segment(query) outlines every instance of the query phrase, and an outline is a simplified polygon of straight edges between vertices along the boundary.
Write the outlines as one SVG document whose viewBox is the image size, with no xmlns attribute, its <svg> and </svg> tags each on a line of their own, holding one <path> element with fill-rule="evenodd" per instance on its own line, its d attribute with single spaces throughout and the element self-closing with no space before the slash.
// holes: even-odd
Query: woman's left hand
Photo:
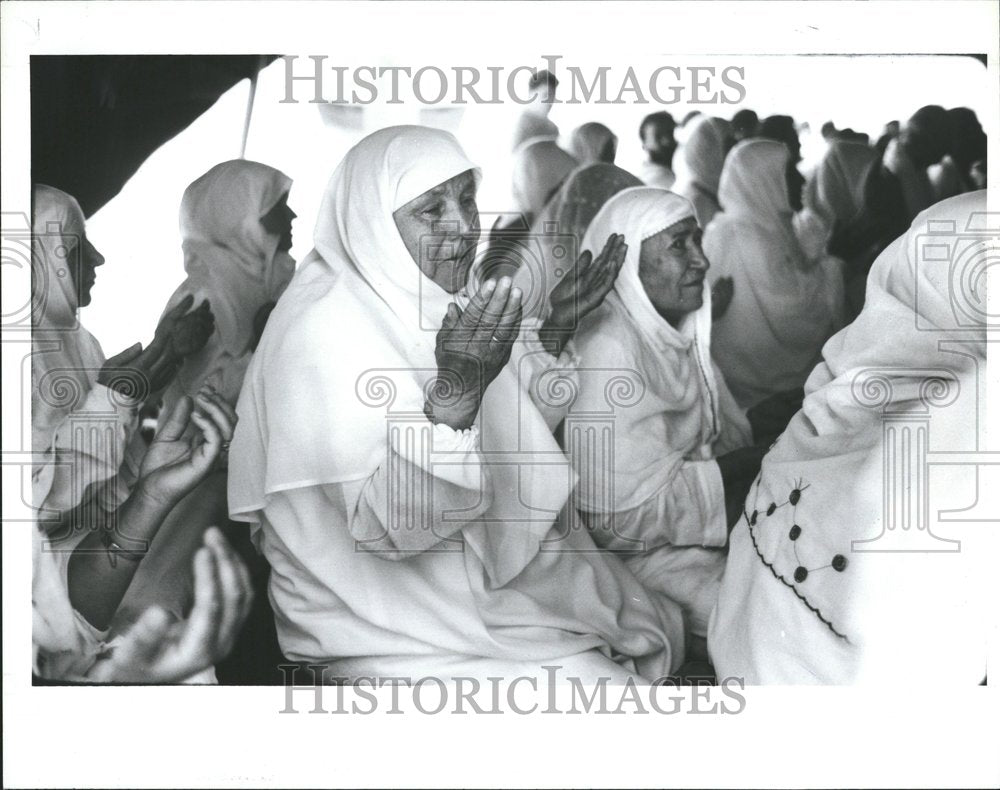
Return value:
<svg viewBox="0 0 1000 790">
<path fill-rule="evenodd" d="M 162 503 L 176 503 L 206 477 L 231 441 L 237 420 L 237 415 L 230 405 L 218 395 L 203 388 L 194 401 L 186 397 L 180 399 L 162 427 L 157 433 L 142 462 L 138 484 L 148 497 Z M 188 429 L 192 424 L 199 430 L 192 435 Z"/>
<path fill-rule="evenodd" d="M 611 234 L 599 255 L 595 259 L 589 251 L 583 251 L 573 269 L 563 277 L 550 294 L 551 311 L 538 333 L 550 352 L 557 356 L 568 338 L 572 336 L 581 320 L 599 306 L 613 287 L 625 259 L 627 248 L 623 234 Z"/>
</svg>

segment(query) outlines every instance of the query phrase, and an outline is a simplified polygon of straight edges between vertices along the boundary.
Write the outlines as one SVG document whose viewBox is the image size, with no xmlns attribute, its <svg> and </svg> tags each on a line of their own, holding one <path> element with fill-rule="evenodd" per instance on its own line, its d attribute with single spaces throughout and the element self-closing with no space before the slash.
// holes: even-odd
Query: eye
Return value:
<svg viewBox="0 0 1000 790">
<path fill-rule="evenodd" d="M 440 202 L 436 202 L 424 207 L 420 212 L 423 215 L 433 217 L 437 217 L 441 215 L 443 208 L 442 204 Z"/>
<path fill-rule="evenodd" d="M 676 238 L 670 245 L 670 249 L 676 251 L 683 251 L 685 248 L 686 237 L 682 235 Z"/>
</svg>

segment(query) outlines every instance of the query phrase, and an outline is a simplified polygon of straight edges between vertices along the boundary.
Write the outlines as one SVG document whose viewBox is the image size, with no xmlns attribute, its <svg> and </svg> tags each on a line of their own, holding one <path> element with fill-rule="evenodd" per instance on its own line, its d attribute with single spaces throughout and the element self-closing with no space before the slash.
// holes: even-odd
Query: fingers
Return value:
<svg viewBox="0 0 1000 790">
<path fill-rule="evenodd" d="M 168 441 L 177 441 L 182 437 L 186 430 L 194 408 L 192 400 L 186 396 L 182 396 L 176 403 L 165 421 L 157 430 L 156 438 Z"/>
<path fill-rule="evenodd" d="M 211 419 L 195 411 L 191 413 L 191 421 L 201 430 L 203 442 L 197 448 L 192 456 L 192 461 L 199 472 L 207 471 L 210 466 L 217 460 L 222 451 L 223 439 L 220 430 Z"/>
<path fill-rule="evenodd" d="M 215 648 L 215 659 L 220 659 L 229 652 L 250 609 L 253 594 L 248 572 L 242 562 L 217 528 L 211 527 L 206 532 L 205 543 L 214 552 L 222 596 L 220 625 L 216 637 Z"/>
<path fill-rule="evenodd" d="M 123 682 L 166 682 L 176 678 L 161 678 L 153 671 L 156 660 L 163 651 L 171 622 L 170 616 L 162 608 L 155 606 L 146 610 L 115 648 L 112 657 L 113 669 L 108 680 Z"/>
<path fill-rule="evenodd" d="M 222 591 L 214 552 L 206 544 L 196 551 L 194 559 L 194 604 L 177 648 L 183 661 L 191 668 L 190 675 L 214 663 L 215 637 L 222 623 Z"/>
<path fill-rule="evenodd" d="M 167 330 L 172 323 L 176 322 L 181 317 L 187 313 L 194 303 L 194 295 L 188 294 L 174 307 L 165 314 L 157 326 L 157 331 L 162 327 Z"/>
<path fill-rule="evenodd" d="M 195 399 L 198 406 L 218 429 L 224 442 L 231 441 L 238 418 L 234 409 L 220 396 L 205 385 L 197 394 Z"/>
<path fill-rule="evenodd" d="M 459 328 L 470 332 L 474 332 L 487 308 L 497 287 L 497 280 L 490 279 L 484 283 L 472 298 L 461 316 Z"/>
<path fill-rule="evenodd" d="M 497 327 L 505 313 L 511 293 L 512 282 L 510 277 L 503 276 L 498 282 L 492 292 L 490 299 L 481 314 L 472 339 L 476 343 L 487 344 L 492 341 Z"/>
<path fill-rule="evenodd" d="M 514 288 L 511 292 L 503 314 L 497 324 L 491 338 L 494 344 L 512 344 L 519 334 L 522 317 L 522 294 L 520 288 Z"/>
</svg>

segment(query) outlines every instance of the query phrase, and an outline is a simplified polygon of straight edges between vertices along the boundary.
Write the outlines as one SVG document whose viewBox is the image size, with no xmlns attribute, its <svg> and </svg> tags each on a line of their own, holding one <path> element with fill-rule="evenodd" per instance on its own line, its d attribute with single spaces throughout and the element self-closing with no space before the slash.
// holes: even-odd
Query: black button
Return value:
<svg viewBox="0 0 1000 790">
<path fill-rule="evenodd" d="M 793 506 L 797 505 L 800 498 L 801 492 L 799 489 L 794 489 L 789 496 L 789 501 Z"/>
<path fill-rule="evenodd" d="M 802 566 L 799 566 L 794 573 L 794 580 L 799 583 L 804 582 L 808 575 L 808 570 Z"/>
<path fill-rule="evenodd" d="M 774 512 L 776 508 L 776 505 L 773 501 L 768 508 L 767 511 L 767 515 L 769 516 L 773 515 Z"/>
<path fill-rule="evenodd" d="M 847 559 L 844 555 L 838 554 L 834 556 L 832 562 L 832 566 L 836 571 L 841 572 L 846 568 L 847 564 Z"/>
<path fill-rule="evenodd" d="M 801 527 L 797 525 L 793 525 L 789 532 L 789 539 L 793 541 L 798 539 L 801 533 Z"/>
</svg>

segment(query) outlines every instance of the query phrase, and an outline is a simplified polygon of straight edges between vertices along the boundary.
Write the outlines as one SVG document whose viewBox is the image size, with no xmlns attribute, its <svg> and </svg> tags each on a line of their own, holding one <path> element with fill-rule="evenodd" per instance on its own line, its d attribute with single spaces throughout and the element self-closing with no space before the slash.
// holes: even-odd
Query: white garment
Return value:
<svg viewBox="0 0 1000 790">
<path fill-rule="evenodd" d="M 676 329 L 657 313 L 638 276 L 642 241 L 695 214 L 689 202 L 673 193 L 649 187 L 634 187 L 618 193 L 606 203 L 588 229 L 585 246 L 616 232 L 624 234 L 628 249 L 624 265 L 605 304 L 585 319 L 576 340 L 581 363 L 579 394 L 567 418 L 566 429 L 571 457 L 581 478 L 576 491 L 576 500 L 598 544 L 627 558 L 626 562 L 648 586 L 683 604 L 692 631 L 704 636 L 725 559 L 718 547 L 725 547 L 728 533 L 722 479 L 714 454 L 752 443 L 749 426 L 716 371 L 709 354 L 711 326 L 710 290 L 706 282 L 703 307 L 687 316 Z M 593 415 L 604 415 L 611 439 L 601 439 L 593 433 Z"/>
<path fill-rule="evenodd" d="M 315 230 L 316 247 L 300 268 L 273 315 L 252 363 L 238 407 L 240 418 L 230 453 L 229 501 L 232 518 L 256 523 L 260 542 L 272 568 L 270 592 L 283 652 L 291 658 L 329 664 L 350 659 L 377 672 L 382 659 L 424 673 L 459 657 L 539 662 L 600 649 L 610 669 L 658 675 L 670 671 L 683 656 L 681 615 L 671 603 L 652 599 L 619 562 L 598 553 L 565 504 L 575 480 L 530 392 L 542 357 L 525 345 L 488 388 L 475 425 L 464 432 L 432 424 L 424 417 L 425 387 L 436 378 L 435 338 L 448 304 L 465 298 L 449 295 L 421 274 L 395 227 L 392 211 L 446 180 L 475 168 L 449 133 L 418 127 L 393 127 L 371 134 L 349 152 L 329 182 Z"/>
<path fill-rule="evenodd" d="M 951 683 L 978 683 L 985 677 L 987 630 L 994 608 L 987 583 L 995 577 L 996 533 L 985 524 L 948 522 L 946 514 L 960 512 L 980 497 L 973 466 L 929 465 L 922 451 L 967 452 L 979 448 L 977 412 L 984 405 L 985 333 L 982 325 L 957 332 L 950 261 L 984 259 L 982 241 L 951 238 L 953 256 L 941 256 L 940 226 L 985 232 L 985 191 L 947 200 L 919 215 L 908 232 L 883 251 L 870 271 L 865 307 L 857 319 L 825 344 L 822 361 L 808 379 L 803 407 L 764 459 L 760 475 L 747 498 L 742 519 L 732 533 L 728 564 L 709 632 L 709 649 L 719 677 L 743 677 L 748 684 L 845 683 L 913 684 L 944 676 Z M 929 538 L 926 528 L 941 538 L 961 541 L 960 547 Z"/>
<path fill-rule="evenodd" d="M 664 165 L 648 160 L 642 164 L 638 175 L 642 182 L 647 186 L 671 190 L 676 182 L 676 177 L 673 171 Z"/>
<path fill-rule="evenodd" d="M 728 150 L 732 142 L 731 124 L 723 119 L 714 117 L 702 117 L 696 121 L 681 149 L 687 177 L 678 192 L 692 203 L 699 225 L 704 229 L 720 209 L 718 193 L 721 175 Z"/>
<path fill-rule="evenodd" d="M 570 137 L 568 148 L 569 152 L 577 161 L 581 165 L 601 163 L 613 164 L 616 155 L 618 139 L 611 130 L 602 124 L 595 122 L 588 122 L 574 129 Z"/>
<path fill-rule="evenodd" d="M 215 331 L 202 350 L 184 360 L 176 378 L 164 395 L 164 410 L 166 414 L 182 395 L 193 397 L 205 382 L 210 383 L 231 405 L 236 403 L 250 357 L 255 315 L 264 304 L 277 301 L 294 274 L 295 263 L 291 256 L 277 248 L 281 239 L 264 228 L 260 220 L 290 191 L 292 180 L 274 168 L 251 161 L 235 160 L 218 164 L 187 187 L 181 202 L 180 221 L 186 278 L 169 299 L 164 314 L 189 295 L 195 296 L 195 307 L 208 298 L 215 320 Z"/>
<path fill-rule="evenodd" d="M 802 386 L 819 359 L 823 343 L 843 325 L 845 311 L 842 273 L 837 262 L 827 257 L 811 261 L 801 249 L 793 227 L 786 177 L 788 147 L 770 140 L 753 139 L 739 143 L 728 156 L 719 189 L 723 208 L 704 232 L 704 250 L 711 264 L 709 275 L 713 282 L 723 277 L 733 278 L 733 298 L 725 314 L 713 326 L 712 353 L 740 407 L 749 408 L 771 395 Z"/>
<path fill-rule="evenodd" d="M 538 137 L 528 139 L 514 151 L 512 159 L 512 188 L 515 208 L 531 221 L 538 216 L 545 206 L 568 176 L 579 164 L 575 158 L 560 147 L 555 138 Z"/>
</svg>

